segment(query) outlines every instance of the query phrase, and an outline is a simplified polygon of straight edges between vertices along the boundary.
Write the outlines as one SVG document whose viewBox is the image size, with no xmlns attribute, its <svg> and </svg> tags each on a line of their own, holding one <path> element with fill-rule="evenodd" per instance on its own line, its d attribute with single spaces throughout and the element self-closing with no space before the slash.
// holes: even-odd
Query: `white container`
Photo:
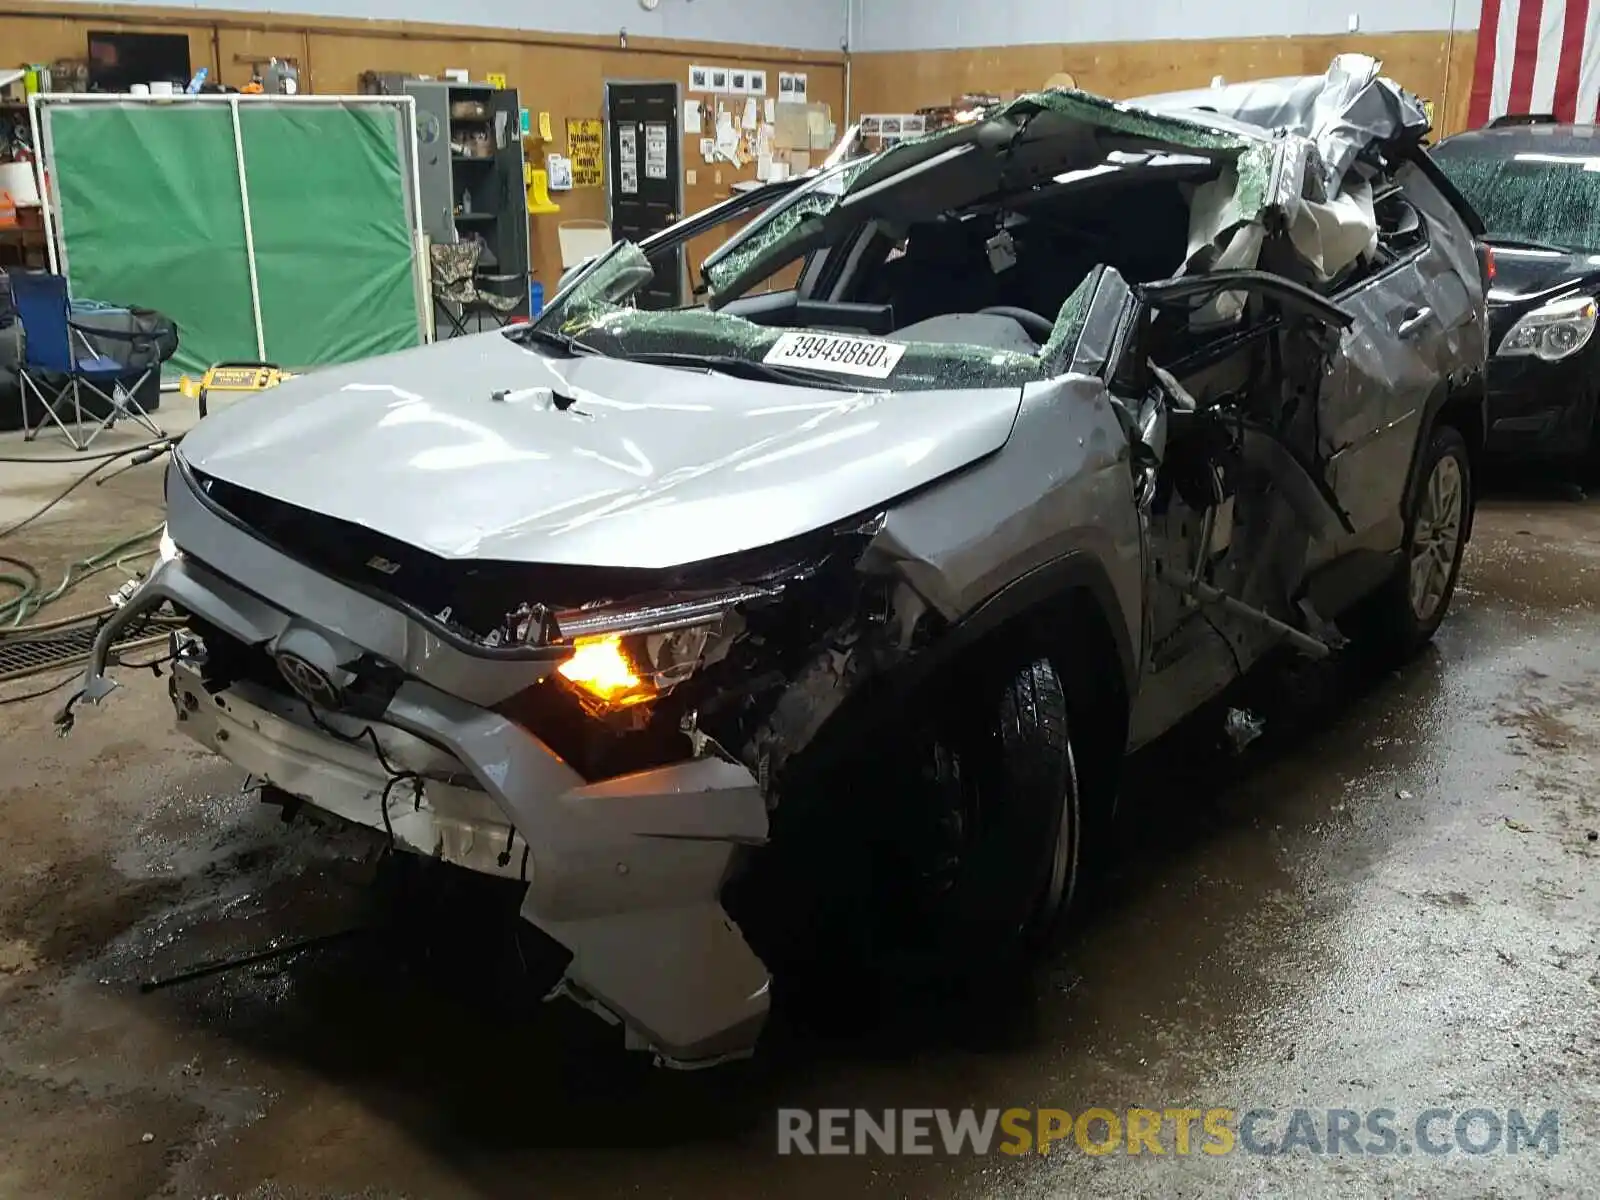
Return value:
<svg viewBox="0 0 1600 1200">
<path fill-rule="evenodd" d="M 149 94 L 157 96 L 172 96 L 174 93 L 174 87 L 171 81 L 152 81 L 149 85 Z"/>
<path fill-rule="evenodd" d="M 21 206 L 37 206 L 41 203 L 33 164 L 17 163 L 0 163 L 0 192 L 8 193 L 14 205 Z"/>
<path fill-rule="evenodd" d="M 130 85 L 129 92 L 133 95 L 150 95 L 150 85 L 141 83 L 135 83 Z"/>
</svg>

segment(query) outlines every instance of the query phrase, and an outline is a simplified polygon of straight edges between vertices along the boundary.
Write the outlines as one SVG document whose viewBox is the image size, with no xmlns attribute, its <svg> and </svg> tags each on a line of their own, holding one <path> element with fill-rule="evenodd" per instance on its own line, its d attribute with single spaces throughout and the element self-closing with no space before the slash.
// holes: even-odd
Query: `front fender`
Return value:
<svg viewBox="0 0 1600 1200">
<path fill-rule="evenodd" d="M 1069 375 L 1027 388 L 1013 433 L 999 452 L 891 509 L 862 561 L 863 570 L 899 576 L 952 625 L 981 631 L 1043 598 L 1051 587 L 1082 583 L 1102 602 L 1132 695 L 1142 654 L 1143 550 L 1129 439 L 1099 378 Z"/>
</svg>

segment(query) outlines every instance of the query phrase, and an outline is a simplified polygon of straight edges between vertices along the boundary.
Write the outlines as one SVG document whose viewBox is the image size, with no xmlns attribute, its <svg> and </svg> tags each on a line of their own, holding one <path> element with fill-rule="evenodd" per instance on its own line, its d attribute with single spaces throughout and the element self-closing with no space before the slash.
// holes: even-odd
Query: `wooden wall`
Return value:
<svg viewBox="0 0 1600 1200">
<path fill-rule="evenodd" d="M 1212 40 L 1174 40 L 1125 43 L 1033 45 L 938 51 L 859 54 L 852 57 L 853 114 L 907 112 L 923 106 L 946 104 L 963 92 L 1019 92 L 1042 87 L 1056 72 L 1072 73 L 1078 87 L 1117 98 L 1207 86 L 1218 74 L 1228 81 L 1322 73 L 1335 54 L 1352 50 L 1382 59 L 1385 73 L 1435 105 L 1435 123 L 1441 133 L 1458 131 L 1465 126 L 1477 36 L 1475 31 Z"/>
<path fill-rule="evenodd" d="M 0 63 L 7 65 L 85 56 L 88 29 L 187 33 L 193 67 L 210 66 L 213 77 L 236 87 L 248 82 L 253 69 L 249 59 L 273 56 L 298 60 L 303 88 L 321 94 L 354 94 L 360 73 L 371 70 L 440 75 L 447 68 L 467 68 L 475 80 L 493 72 L 504 73 L 525 108 L 551 113 L 554 151 L 566 152 L 565 119 L 602 116 L 604 81 L 672 81 L 687 86 L 689 64 L 766 67 L 770 95 L 776 95 L 778 70 L 807 72 L 809 99 L 829 103 L 839 121 L 845 112 L 843 55 L 756 47 L 629 38 L 625 49 L 615 39 L 397 22 L 326 19 L 288 14 L 239 14 L 190 9 L 140 8 L 0 0 Z M 561 274 L 556 228 L 563 218 L 605 218 L 605 193 L 602 187 L 554 194 L 562 213 L 530 217 L 532 255 L 537 278 L 550 294 Z M 732 182 L 754 177 L 753 162 L 742 169 L 705 165 L 698 152 L 698 137 L 684 137 L 683 164 L 697 173 L 696 184 L 684 187 L 686 211 L 693 212 L 727 196 Z"/>
</svg>

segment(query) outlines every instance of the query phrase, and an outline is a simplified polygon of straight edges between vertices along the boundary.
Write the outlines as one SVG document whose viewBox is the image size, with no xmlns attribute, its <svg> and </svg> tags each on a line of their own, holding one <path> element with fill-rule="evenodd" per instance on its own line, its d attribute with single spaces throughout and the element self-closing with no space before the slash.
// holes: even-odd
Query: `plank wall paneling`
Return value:
<svg viewBox="0 0 1600 1200">
<path fill-rule="evenodd" d="M 1015 93 L 1042 87 L 1053 74 L 1070 72 L 1079 88 L 1118 98 L 1208 86 L 1216 75 L 1228 81 L 1322 73 L 1338 52 L 1364 52 L 1382 60 L 1385 74 L 1434 104 L 1439 135 L 1464 128 L 1477 40 L 1476 30 L 1362 35 L 1358 34 L 1211 40 L 1161 40 L 1116 43 L 1044 44 L 933 51 L 864 53 L 851 56 L 853 114 L 914 112 L 919 107 L 947 104 L 965 92 Z"/>
</svg>

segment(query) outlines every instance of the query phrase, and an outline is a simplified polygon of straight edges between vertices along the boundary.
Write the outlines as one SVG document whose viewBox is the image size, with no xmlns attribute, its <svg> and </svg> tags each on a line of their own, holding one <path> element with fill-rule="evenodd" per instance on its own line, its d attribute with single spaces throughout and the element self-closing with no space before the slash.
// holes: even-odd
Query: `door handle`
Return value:
<svg viewBox="0 0 1600 1200">
<path fill-rule="evenodd" d="M 1432 318 L 1433 314 L 1431 307 L 1424 306 L 1408 309 L 1398 326 L 1396 332 L 1399 337 L 1406 338 L 1413 336 Z"/>
</svg>

